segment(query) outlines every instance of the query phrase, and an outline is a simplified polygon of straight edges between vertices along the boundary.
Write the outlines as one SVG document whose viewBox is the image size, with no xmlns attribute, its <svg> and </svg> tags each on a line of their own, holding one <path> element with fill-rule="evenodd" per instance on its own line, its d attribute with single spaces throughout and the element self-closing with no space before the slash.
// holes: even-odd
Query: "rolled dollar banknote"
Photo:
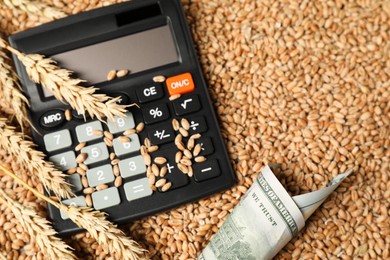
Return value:
<svg viewBox="0 0 390 260">
<path fill-rule="evenodd" d="M 291 197 L 283 187 L 272 172 L 271 168 L 267 165 L 263 169 L 259 176 L 226 220 L 207 246 L 199 256 L 197 260 L 247 260 L 270 259 L 276 255 L 304 226 L 306 221 L 310 216 L 327 198 L 351 172 L 351 170 L 334 178 L 324 189 L 296 196 Z"/>
</svg>

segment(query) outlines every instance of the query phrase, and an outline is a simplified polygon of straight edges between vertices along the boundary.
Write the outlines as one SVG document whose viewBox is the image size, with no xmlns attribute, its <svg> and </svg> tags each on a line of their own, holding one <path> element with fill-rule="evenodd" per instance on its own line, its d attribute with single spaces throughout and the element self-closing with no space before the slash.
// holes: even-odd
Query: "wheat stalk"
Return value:
<svg viewBox="0 0 390 260">
<path fill-rule="evenodd" d="M 3 49 L 0 49 L 0 85 L 3 89 L 3 96 L 8 104 L 12 107 L 15 116 L 17 120 L 21 126 L 23 131 L 24 126 L 27 126 L 28 122 L 26 119 L 27 111 L 26 107 L 30 104 L 27 99 L 23 94 L 15 72 L 9 64 L 9 59 Z"/>
<path fill-rule="evenodd" d="M 6 205 L 13 213 L 16 218 L 33 239 L 40 249 L 41 249 L 42 253 L 51 259 L 76 259 L 76 256 L 70 251 L 72 248 L 54 235 L 57 233 L 46 219 L 39 216 L 36 212 L 29 208 L 19 203 L 11 198 L 0 188 L 0 203 Z"/>
<path fill-rule="evenodd" d="M 62 102 L 66 101 L 72 108 L 84 114 L 87 112 L 92 118 L 96 117 L 99 121 L 104 121 L 103 118 L 105 117 L 114 122 L 114 116 L 125 117 L 126 105 L 120 105 L 116 103 L 121 97 L 113 98 L 103 94 L 97 94 L 95 93 L 98 89 L 94 87 L 83 87 L 79 84 L 85 81 L 84 80 L 71 78 L 72 72 L 57 66 L 55 61 L 38 54 L 25 54 L 9 46 L 7 42 L 0 38 L 0 46 L 6 48 L 17 56 L 19 60 L 23 63 L 29 76 L 34 82 L 39 83 L 44 87 L 52 91 L 57 99 Z"/>
<path fill-rule="evenodd" d="M 33 142 L 24 139 L 25 135 L 22 133 L 15 130 L 15 127 L 7 125 L 7 119 L 3 118 L 0 118 L 0 147 L 13 154 L 20 164 L 26 165 L 33 176 L 37 176 L 46 188 L 53 191 L 57 196 L 69 198 L 73 196 L 70 186 L 64 179 L 65 175 L 55 167 L 53 163 L 44 160 L 45 156 L 42 152 L 35 150 L 35 146 Z"/>
<path fill-rule="evenodd" d="M 51 204 L 66 213 L 73 222 L 80 227 L 86 229 L 96 240 L 103 249 L 115 255 L 115 259 L 134 260 L 144 258 L 145 250 L 140 247 L 136 242 L 125 236 L 125 234 L 112 223 L 106 219 L 106 214 L 103 212 L 92 210 L 92 208 L 68 206 L 59 203 L 38 192 L 37 190 L 30 186 L 20 178 L 10 171 L 1 165 L 0 166 L 0 170 L 13 178 L 30 191 L 36 196 Z"/>
<path fill-rule="evenodd" d="M 19 0 L 3 0 L 2 2 L 10 8 L 14 9 L 18 9 L 24 11 L 24 12 L 34 14 L 38 16 L 48 17 L 51 21 L 52 20 L 67 16 L 66 15 L 66 14 L 60 10 L 54 7 L 48 5 L 42 1 Z"/>
</svg>

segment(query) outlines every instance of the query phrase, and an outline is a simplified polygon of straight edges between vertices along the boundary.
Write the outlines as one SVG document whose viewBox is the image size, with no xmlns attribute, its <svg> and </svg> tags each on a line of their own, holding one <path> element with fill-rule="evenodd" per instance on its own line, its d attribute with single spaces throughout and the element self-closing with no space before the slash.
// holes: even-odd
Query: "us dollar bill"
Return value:
<svg viewBox="0 0 390 260">
<path fill-rule="evenodd" d="M 321 190 L 297 196 L 291 197 L 276 178 L 269 166 L 263 168 L 262 172 L 232 212 L 227 218 L 224 223 L 208 245 L 199 256 L 197 260 L 247 260 L 270 259 L 278 253 L 305 225 L 305 221 L 322 203 L 350 172 L 337 176 L 327 187 Z"/>
</svg>

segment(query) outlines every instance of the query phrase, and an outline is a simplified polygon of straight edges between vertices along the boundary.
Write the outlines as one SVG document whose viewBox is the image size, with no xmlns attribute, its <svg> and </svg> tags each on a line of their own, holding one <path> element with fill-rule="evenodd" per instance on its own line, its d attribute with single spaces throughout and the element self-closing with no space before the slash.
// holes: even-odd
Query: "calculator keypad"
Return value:
<svg viewBox="0 0 390 260">
<path fill-rule="evenodd" d="M 80 196 L 62 201 L 67 205 L 72 204 L 81 206 L 92 205 L 95 209 L 110 212 L 114 209 L 120 210 L 120 206 L 125 203 L 136 204 L 147 201 L 155 196 L 174 196 L 169 199 L 178 203 L 181 199 L 174 197 L 181 193 L 184 200 L 189 188 L 198 191 L 193 185 L 203 184 L 221 175 L 221 169 L 227 169 L 219 164 L 219 157 L 215 158 L 215 151 L 219 149 L 214 147 L 213 138 L 209 133 L 212 126 L 208 125 L 209 114 L 197 112 L 202 110 L 202 100 L 197 92 L 181 92 L 182 96 L 170 101 L 166 84 L 157 83 L 137 87 L 131 97 L 135 97 L 143 106 L 127 112 L 124 118 L 115 116 L 113 121 L 108 120 L 107 124 L 87 118 L 88 122 L 81 122 L 79 115 L 71 120 L 76 123 L 74 128 L 70 127 L 47 134 L 43 137 L 46 150 L 52 154 L 49 158 L 63 171 L 68 171 L 67 181 L 72 185 L 72 191 Z M 148 164 L 144 156 L 145 148 L 150 156 Z M 151 145 L 157 147 L 151 152 L 147 151 Z M 67 219 L 67 215 L 60 211 L 62 219 Z M 141 207 L 149 207 L 148 202 Z M 145 126 L 137 127 L 142 122 Z M 79 150 L 74 148 L 80 144 Z M 178 160 L 178 152 L 182 154 Z M 175 139 L 180 135 L 180 141 Z M 184 191 L 183 195 L 180 190 Z"/>
</svg>

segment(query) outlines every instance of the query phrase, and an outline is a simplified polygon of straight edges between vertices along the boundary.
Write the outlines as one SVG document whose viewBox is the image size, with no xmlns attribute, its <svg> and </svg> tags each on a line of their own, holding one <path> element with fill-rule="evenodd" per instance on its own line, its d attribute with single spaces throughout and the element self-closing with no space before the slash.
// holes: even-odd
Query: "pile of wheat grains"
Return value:
<svg viewBox="0 0 390 260">
<path fill-rule="evenodd" d="M 150 256 L 155 259 L 194 259 L 205 246 L 252 183 L 263 166 L 269 162 L 281 163 L 283 169 L 277 176 L 293 195 L 319 189 L 336 175 L 353 167 L 354 171 L 308 221 L 304 230 L 283 249 L 275 259 L 389 259 L 390 232 L 389 221 L 390 184 L 389 180 L 390 144 L 390 2 L 375 0 L 321 0 L 317 1 L 303 0 L 184 0 L 183 2 L 214 104 L 219 116 L 222 130 L 239 183 L 232 189 L 170 211 L 152 216 L 122 227 L 125 232 L 132 236 L 150 251 Z M 4 206 L 0 206 L 0 252 L 9 259 L 44 258 L 27 234 Z M 48 21 L 38 15 L 29 15 L 7 8 L 0 2 L 0 23 L 2 32 L 8 34 Z M 81 259 L 109 257 L 88 234 L 82 233 L 66 239 Z M 45 205 L 5 176 L 0 175 L 0 187 L 19 201 L 36 209 L 45 216 Z M 46 0 L 48 4 L 59 7 L 69 14 L 109 4 L 115 1 L 74 1 Z M 25 175 L 24 165 L 16 165 L 6 151 L 0 151 L 0 160 Z"/>
</svg>

